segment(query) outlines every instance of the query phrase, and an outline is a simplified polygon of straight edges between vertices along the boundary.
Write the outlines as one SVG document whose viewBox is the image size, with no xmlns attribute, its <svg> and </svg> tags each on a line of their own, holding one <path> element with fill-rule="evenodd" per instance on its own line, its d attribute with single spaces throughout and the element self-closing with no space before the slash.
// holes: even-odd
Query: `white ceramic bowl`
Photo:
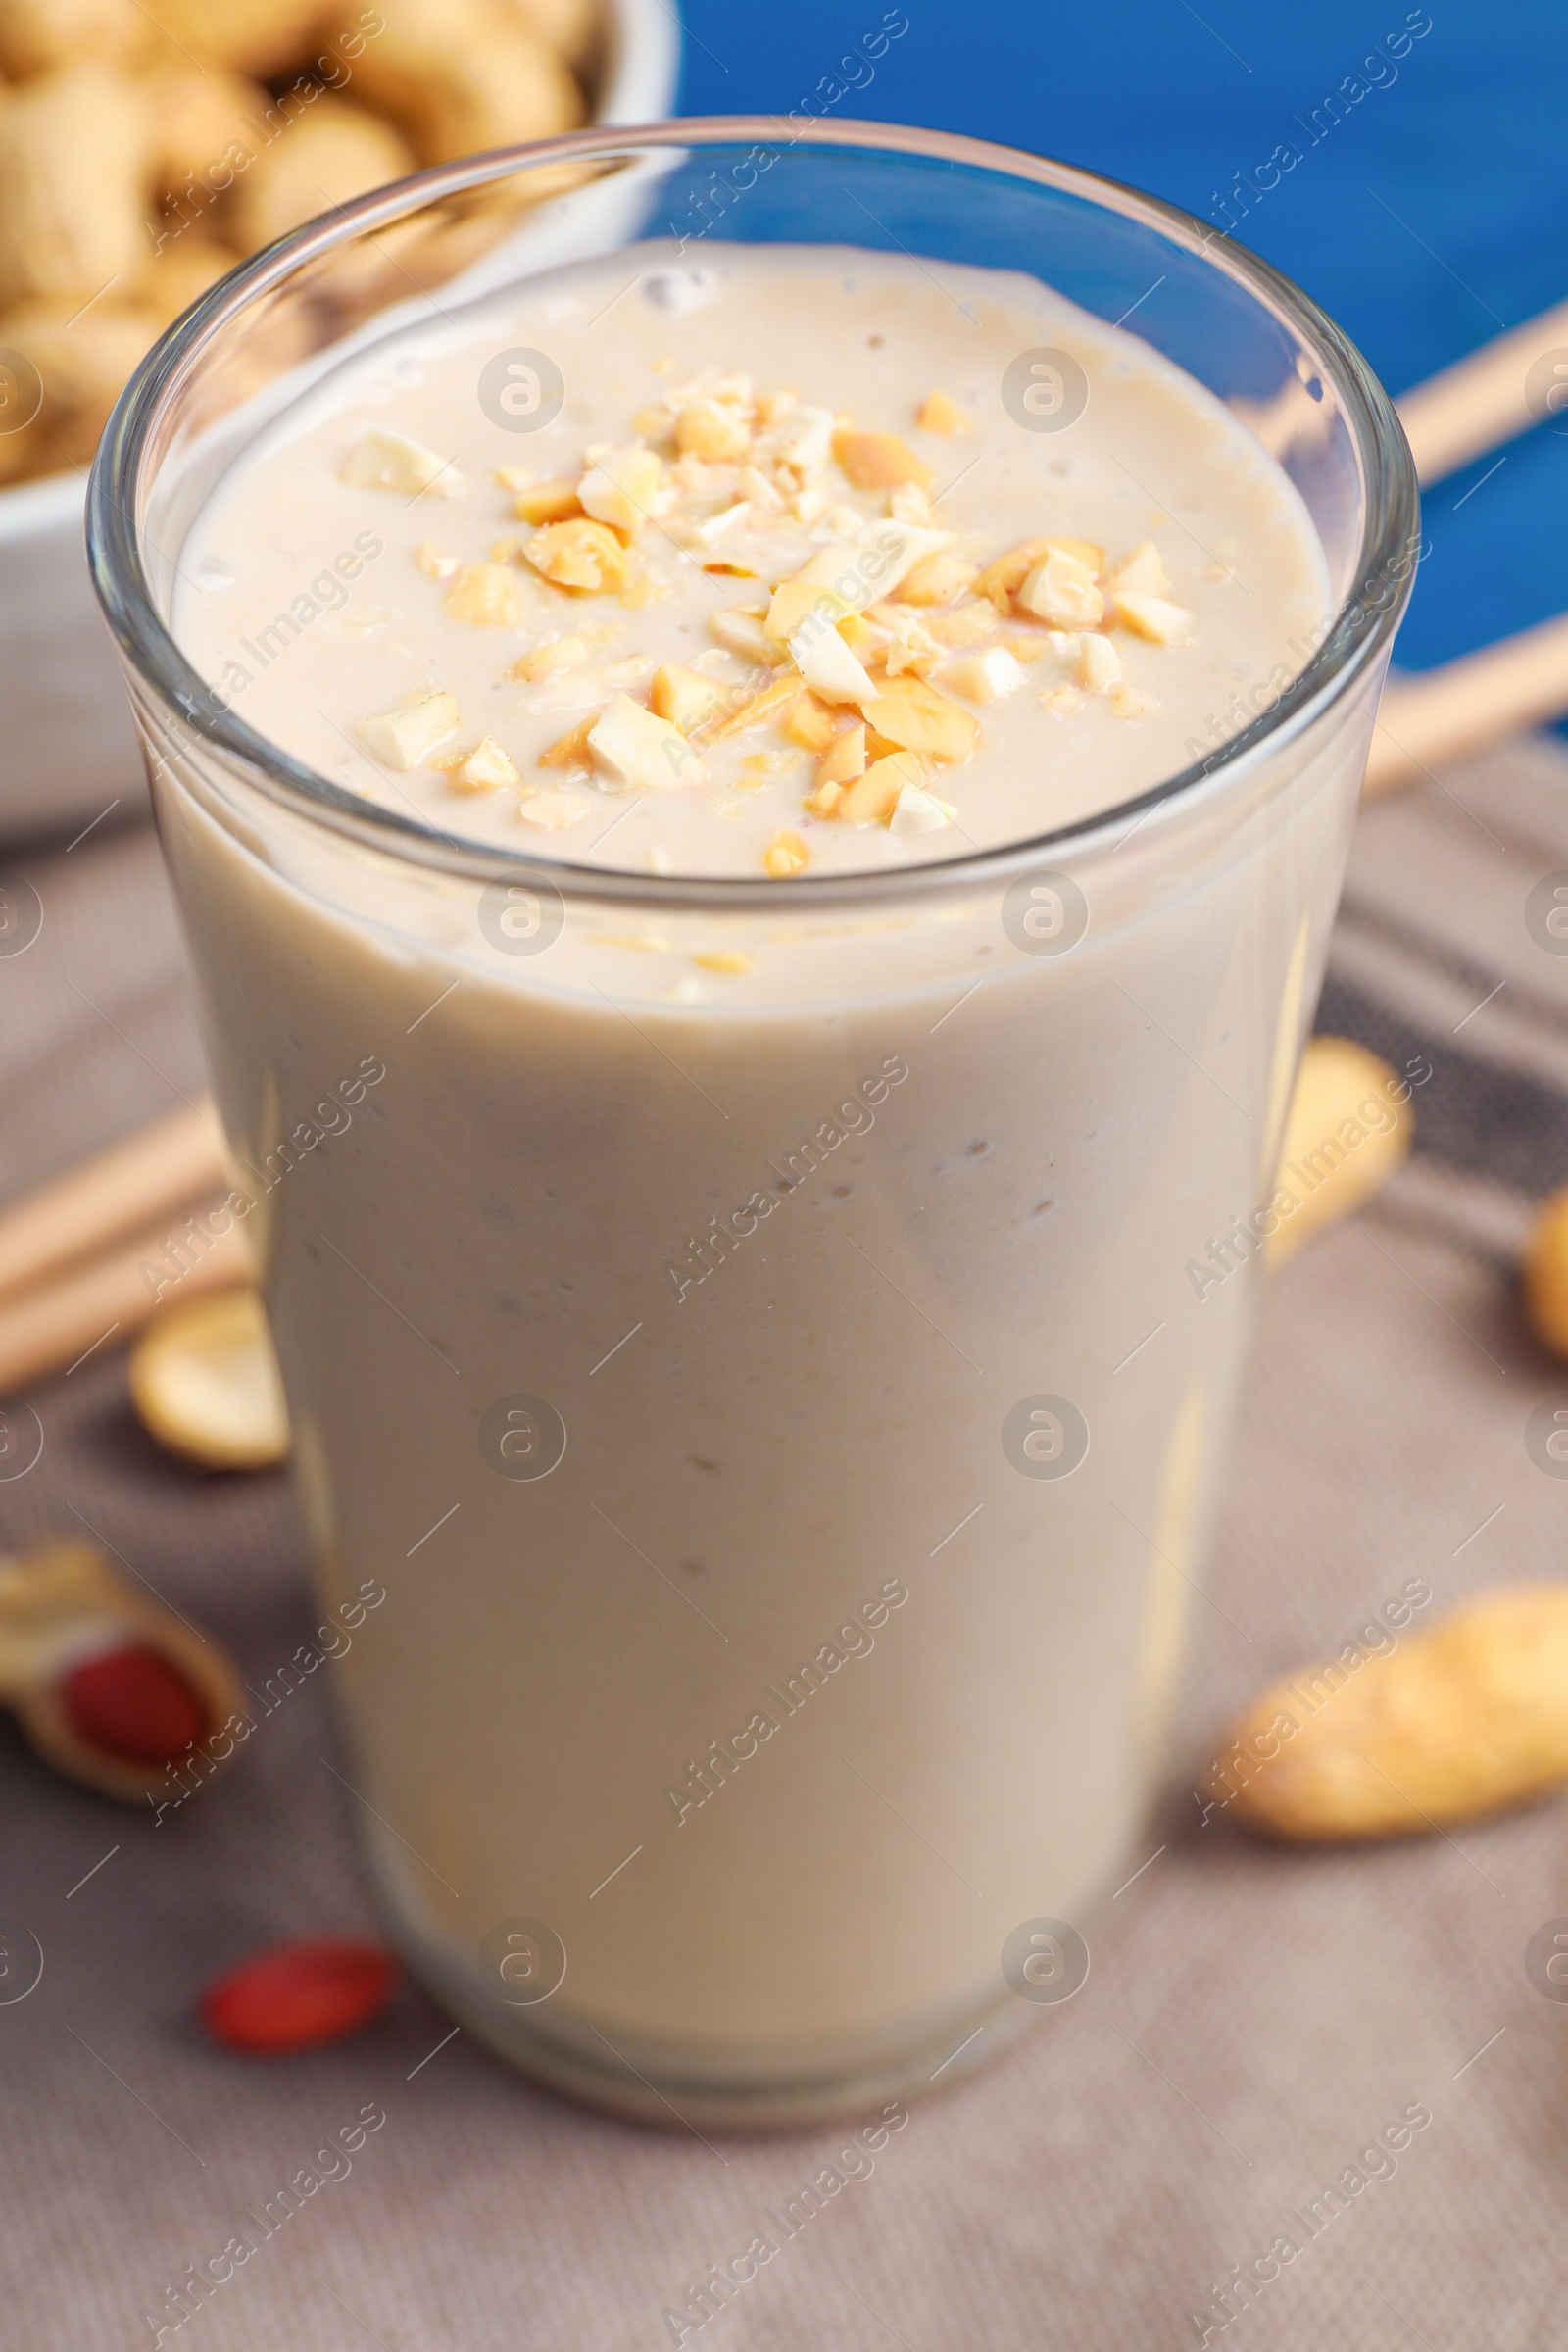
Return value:
<svg viewBox="0 0 1568 2352">
<path fill-rule="evenodd" d="M 145 805 L 145 788 L 122 675 L 91 595 L 83 545 L 84 473 L 72 472 L 0 490 L 0 843 L 78 831 L 113 807 L 116 820 Z M 625 124 L 662 119 L 673 106 L 679 64 L 679 32 L 674 11 L 662 0 L 606 0 L 610 40 L 597 122 Z"/>
</svg>

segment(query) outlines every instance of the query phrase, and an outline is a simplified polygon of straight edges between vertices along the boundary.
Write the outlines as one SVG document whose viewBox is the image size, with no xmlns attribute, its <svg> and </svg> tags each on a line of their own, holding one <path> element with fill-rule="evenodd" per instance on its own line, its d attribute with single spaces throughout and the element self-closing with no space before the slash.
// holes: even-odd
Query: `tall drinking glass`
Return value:
<svg viewBox="0 0 1568 2352">
<path fill-rule="evenodd" d="M 190 947 L 214 1083 L 250 1208 L 325 1603 L 383 1586 L 338 1671 L 343 1733 L 374 1899 L 410 1966 L 458 2020 L 529 2074 L 612 2108 L 708 2124 L 801 2119 L 954 2078 L 1084 1979 L 1089 1909 L 1124 1864 L 1148 1810 L 1249 1331 L 1282 1122 L 1318 988 L 1383 670 L 1412 564 L 1417 507 L 1409 458 L 1385 395 L 1332 322 L 1263 264 L 1169 207 L 1059 165 L 952 136 L 876 125 L 699 122 L 579 136 L 433 171 L 307 227 L 227 278 L 150 355 L 120 405 L 94 473 L 89 535 L 99 593 L 122 656 Z M 1333 600 L 1297 674 L 1217 717 L 1181 773 L 1075 829 L 898 871 L 750 882 L 612 872 L 476 846 L 328 783 L 263 737 L 185 660 L 170 626 L 182 545 L 204 498 L 259 431 L 350 352 L 566 262 L 662 237 L 843 245 L 1031 272 L 1104 320 L 1122 318 L 1245 418 L 1294 481 L 1320 538 Z M 750 972 L 721 1002 L 645 993 L 612 940 L 641 923 L 686 954 L 740 952 Z M 1241 1278 L 1202 1286 L 1187 1268 L 1229 1235 Z"/>
</svg>

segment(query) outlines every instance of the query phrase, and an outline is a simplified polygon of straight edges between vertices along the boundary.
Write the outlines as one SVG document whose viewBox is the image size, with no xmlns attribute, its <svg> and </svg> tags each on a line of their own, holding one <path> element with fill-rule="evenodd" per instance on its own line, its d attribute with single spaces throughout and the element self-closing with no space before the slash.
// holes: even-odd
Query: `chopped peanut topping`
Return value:
<svg viewBox="0 0 1568 2352">
<path fill-rule="evenodd" d="M 865 773 L 867 729 L 864 724 L 856 724 L 841 735 L 819 763 L 816 772 L 817 788 L 842 785 L 853 781 Z"/>
<path fill-rule="evenodd" d="M 1192 613 L 1174 603 L 1155 595 L 1124 591 L 1116 597 L 1117 609 L 1122 619 L 1135 634 L 1159 644 L 1171 644 L 1183 639 L 1191 629 Z"/>
<path fill-rule="evenodd" d="M 807 691 L 797 698 L 782 725 L 782 732 L 788 740 L 808 750 L 824 751 L 834 742 L 835 728 L 831 711 Z"/>
<path fill-rule="evenodd" d="M 938 606 L 950 604 L 975 583 L 978 568 L 948 550 L 929 558 L 908 573 L 895 593 L 895 601 L 911 606 Z"/>
<path fill-rule="evenodd" d="M 719 716 L 726 700 L 722 690 L 714 681 L 683 665 L 666 662 L 655 672 L 651 687 L 651 706 L 656 714 L 675 725 L 684 736 Z"/>
<path fill-rule="evenodd" d="M 764 427 L 752 447 L 754 462 L 787 467 L 805 486 L 808 477 L 823 469 L 833 453 L 834 417 L 828 409 L 796 405 Z"/>
<path fill-rule="evenodd" d="M 587 644 L 580 636 L 568 635 L 535 647 L 513 665 L 511 675 L 526 682 L 540 682 L 564 673 L 585 663 L 588 658 Z"/>
<path fill-rule="evenodd" d="M 485 736 L 451 772 L 449 782 L 452 788 L 469 793 L 485 792 L 520 782 L 517 771 L 506 751 L 493 736 Z"/>
<path fill-rule="evenodd" d="M 923 786 L 924 775 L 920 762 L 905 750 L 875 760 L 848 790 L 839 808 L 843 820 L 858 824 L 889 821 L 905 788 Z"/>
<path fill-rule="evenodd" d="M 525 486 L 515 498 L 514 512 L 516 518 L 537 526 L 558 522 L 580 514 L 583 511 L 580 504 L 576 484 L 565 480 L 558 479 Z"/>
<path fill-rule="evenodd" d="M 427 540 L 416 549 L 415 561 L 419 570 L 427 576 L 437 579 L 449 579 L 461 568 L 461 557 L 438 553 L 432 542 Z"/>
<path fill-rule="evenodd" d="M 941 644 L 955 649 L 968 647 L 983 641 L 998 626 L 998 613 L 994 605 L 983 597 L 952 612 L 933 614 L 925 624 L 930 635 Z"/>
<path fill-rule="evenodd" d="M 739 496 L 757 506 L 769 515 L 781 514 L 784 510 L 784 501 L 775 487 L 755 466 L 747 465 L 742 467 L 737 478 L 736 488 Z"/>
<path fill-rule="evenodd" d="M 585 741 L 596 771 L 616 791 L 652 791 L 699 784 L 707 780 L 704 762 L 676 726 L 621 694 L 614 696 L 607 710 L 589 727 Z"/>
<path fill-rule="evenodd" d="M 494 543 L 487 563 L 466 564 L 425 540 L 414 561 L 444 587 L 445 611 L 466 623 L 519 628 L 540 595 L 518 564 L 568 594 L 608 594 L 639 608 L 673 593 L 669 576 L 644 571 L 630 545 L 656 517 L 687 566 L 758 582 L 757 601 L 708 613 L 714 649 L 679 662 L 615 645 L 616 629 L 593 622 L 527 650 L 505 674 L 532 686 L 523 709 L 588 711 L 540 756 L 540 767 L 588 771 L 606 792 L 650 793 L 709 784 L 709 748 L 770 726 L 773 746 L 726 762 L 708 801 L 717 815 L 741 817 L 743 794 L 800 776 L 803 751 L 817 762 L 802 805 L 812 817 L 921 835 L 958 821 L 931 785 L 939 764 L 970 760 L 983 739 L 974 707 L 1016 695 L 1043 655 L 1058 681 L 1038 696 L 1043 710 L 1065 717 L 1098 694 L 1124 719 L 1148 717 L 1160 705 L 1125 679 L 1113 628 L 1170 646 L 1189 633 L 1193 616 L 1172 601 L 1159 549 L 1148 538 L 1108 564 L 1099 543 L 1046 533 L 1018 541 L 982 567 L 976 542 L 936 524 L 932 469 L 900 434 L 864 428 L 787 390 L 757 393 L 751 377 L 704 369 L 633 416 L 634 441 L 589 445 L 580 480 L 537 481 L 521 466 L 493 471 L 532 535 Z M 497 737 L 442 753 L 458 732 L 453 697 L 422 692 L 361 726 L 366 745 L 390 767 L 437 766 L 457 793 L 522 789 L 524 820 L 556 830 L 581 821 L 595 804 L 591 792 L 533 792 Z M 410 495 L 463 486 L 439 455 L 396 434 L 368 433 L 345 464 L 344 479 Z M 947 393 L 934 388 L 913 412 L 920 430 L 949 437 L 972 431 L 971 420 Z M 799 836 L 784 831 L 762 853 L 767 874 L 786 879 L 809 862 Z M 693 959 L 713 973 L 751 970 L 740 951 L 714 950 Z M 802 548 L 788 576 L 773 542 Z M 730 656 L 755 666 L 740 685 Z"/>
<path fill-rule="evenodd" d="M 857 654 L 834 627 L 824 619 L 808 618 L 790 639 L 789 652 L 807 684 L 824 701 L 834 704 L 863 704 L 876 693 L 873 682 Z"/>
<path fill-rule="evenodd" d="M 360 722 L 358 731 L 370 752 L 384 765 L 407 773 L 427 762 L 430 754 L 457 732 L 460 711 L 454 696 L 444 692 L 416 692 L 404 698 L 390 712 Z"/>
<path fill-rule="evenodd" d="M 751 446 L 751 433 L 743 418 L 730 407 L 710 398 L 695 400 L 679 410 L 675 418 L 674 440 L 681 455 L 694 455 L 709 463 L 738 463 L 745 458 Z"/>
<path fill-rule="evenodd" d="M 917 422 L 923 429 L 948 437 L 963 434 L 971 429 L 967 416 L 950 397 L 940 390 L 932 390 L 918 412 Z"/>
<path fill-rule="evenodd" d="M 1146 540 L 1124 557 L 1107 576 L 1105 584 L 1110 593 L 1118 598 L 1123 590 L 1159 597 L 1167 597 L 1169 585 L 1159 552 L 1152 541 Z"/>
<path fill-rule="evenodd" d="M 948 805 L 921 785 L 910 783 L 902 788 L 890 820 L 890 831 L 896 835 L 920 834 L 942 829 L 950 820 L 952 812 Z"/>
<path fill-rule="evenodd" d="M 974 583 L 976 594 L 990 599 L 1004 612 L 1009 599 L 1018 593 L 1028 575 L 1054 551 L 1071 557 L 1093 575 L 1102 569 L 1104 552 L 1093 543 L 1069 538 L 1042 537 L 1021 542 L 996 561 Z"/>
<path fill-rule="evenodd" d="M 953 664 L 944 673 L 944 686 L 973 702 L 992 702 L 1010 694 L 1025 684 L 1025 672 L 1012 652 L 1001 645 Z"/>
<path fill-rule="evenodd" d="M 524 616 L 523 601 L 515 575 L 503 564 L 487 563 L 466 567 L 457 577 L 444 600 L 446 612 L 460 621 L 477 625 L 519 626 Z"/>
<path fill-rule="evenodd" d="M 693 961 L 704 970 L 722 974 L 745 975 L 755 970 L 755 960 L 749 954 L 738 950 L 715 950 L 694 954 Z"/>
<path fill-rule="evenodd" d="M 1010 598 L 1036 564 L 1049 553 L 1049 542 L 1042 538 L 1020 542 L 998 559 L 978 576 L 974 584 L 977 596 L 989 599 L 1003 612 L 1006 611 Z"/>
<path fill-rule="evenodd" d="M 527 542 L 524 552 L 529 562 L 544 577 L 560 587 L 580 592 L 618 592 L 630 584 L 631 568 L 626 550 L 612 529 L 601 521 L 583 518 L 548 525 Z"/>
<path fill-rule="evenodd" d="M 759 692 L 746 698 L 725 716 L 704 726 L 703 731 L 706 741 L 716 742 L 768 720 L 776 720 L 796 703 L 803 693 L 801 680 L 791 671 L 776 678 Z"/>
<path fill-rule="evenodd" d="M 906 673 L 923 677 L 940 666 L 944 656 L 943 644 L 912 612 L 898 608 L 878 608 L 878 618 L 887 631 L 888 641 L 885 650 L 885 665 L 888 678 L 892 680 Z"/>
<path fill-rule="evenodd" d="M 797 833 L 782 829 L 764 851 L 763 859 L 765 869 L 771 878 L 783 879 L 803 870 L 808 862 L 808 852 Z"/>
<path fill-rule="evenodd" d="M 904 750 L 924 753 L 948 761 L 968 760 L 979 743 L 980 727 L 974 715 L 918 679 L 903 679 L 863 705 L 864 717 L 875 732 Z"/>
<path fill-rule="evenodd" d="M 524 821 L 552 830 L 564 829 L 581 820 L 591 812 L 589 805 L 581 799 L 563 793 L 534 793 L 521 802 L 518 813 Z"/>
<path fill-rule="evenodd" d="M 775 642 L 765 629 L 760 616 L 737 609 L 717 611 L 709 617 L 710 631 L 719 644 L 755 662 L 772 665 L 789 659 L 786 648 Z"/>
<path fill-rule="evenodd" d="M 1095 626 L 1103 614 L 1104 601 L 1087 565 L 1059 546 L 1052 549 L 1042 563 L 1036 564 L 1017 590 L 1015 600 L 1019 609 L 1056 628 L 1067 629 Z"/>
<path fill-rule="evenodd" d="M 1103 691 L 1121 682 L 1122 670 L 1119 656 L 1109 637 L 1087 630 L 1081 637 L 1078 663 L 1078 683 L 1088 691 Z"/>
<path fill-rule="evenodd" d="M 539 756 L 538 764 L 542 767 L 584 765 L 589 762 L 588 737 L 596 722 L 596 714 L 590 714 L 546 748 Z"/>
<path fill-rule="evenodd" d="M 578 497 L 586 514 L 634 538 L 649 519 L 665 469 L 656 452 L 636 444 L 626 448 L 605 453 L 578 484 Z"/>
<path fill-rule="evenodd" d="M 459 494 L 465 483 L 454 464 L 406 436 L 379 430 L 368 432 L 346 460 L 340 478 L 349 486 L 387 489 L 413 498 L 430 490 L 444 497 Z"/>
<path fill-rule="evenodd" d="M 768 636 L 779 645 L 785 645 L 810 616 L 819 615 L 823 621 L 838 622 L 854 609 L 832 589 L 801 575 L 782 582 L 773 592 L 764 623 Z"/>
<path fill-rule="evenodd" d="M 931 468 L 897 434 L 850 429 L 833 434 L 832 454 L 857 490 L 892 489 L 910 482 L 926 488 L 935 478 Z"/>
</svg>

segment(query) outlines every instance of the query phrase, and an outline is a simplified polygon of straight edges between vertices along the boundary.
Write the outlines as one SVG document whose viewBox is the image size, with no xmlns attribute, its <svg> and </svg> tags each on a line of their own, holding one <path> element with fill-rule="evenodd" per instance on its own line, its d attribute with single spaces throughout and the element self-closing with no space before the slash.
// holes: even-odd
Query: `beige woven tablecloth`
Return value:
<svg viewBox="0 0 1568 2352">
<path fill-rule="evenodd" d="M 1558 2344 L 1568 2182 L 1568 2006 L 1540 1996 L 1523 1967 L 1531 1932 L 1568 1908 L 1568 1804 L 1466 1833 L 1356 1854 L 1266 1851 L 1175 1787 L 1141 1873 L 1090 1923 L 1091 1980 L 996 2069 L 927 2102 L 689 2344 L 729 2346 L 1152 2352 L 1209 2339 L 1280 2352 Z M 14 2352 L 114 2352 L 162 2340 L 191 2352 L 621 2352 L 674 2340 L 663 2314 L 710 2265 L 734 2256 L 843 2143 L 840 2132 L 716 2143 L 619 2127 L 530 2090 L 411 1990 L 360 2040 L 306 2060 L 256 2068 L 203 2044 L 191 1999 L 218 1967 L 279 1936 L 365 1921 L 321 1674 L 262 1723 L 238 1766 L 159 1826 L 55 1780 L 0 1722 L 0 1918 L 24 1922 L 46 1955 L 37 1990 L 0 2009 L 0 2345 Z M 1361 1037 L 1397 1063 L 1427 1055 L 1417 1157 L 1369 1214 L 1317 1240 L 1273 1284 L 1234 1453 L 1208 1605 L 1199 1602 L 1181 1696 L 1180 1755 L 1196 1777 L 1219 1720 L 1264 1677 L 1341 1643 L 1412 1575 L 1444 1602 L 1489 1581 L 1568 1573 L 1568 1486 L 1538 1471 L 1523 1445 L 1529 1410 L 1567 1376 L 1533 1348 L 1512 1306 L 1509 1266 L 1529 1199 L 1568 1177 L 1568 966 L 1528 932 L 1527 892 L 1568 859 L 1568 757 L 1543 742 L 1459 771 L 1364 815 L 1320 1025 Z M 0 1198 L 199 1090 L 200 1062 L 170 903 L 151 836 L 98 831 L 74 848 L 21 862 L 46 909 L 37 944 L 0 963 Z M 47 1438 L 37 1468 L 0 1490 L 0 1544 L 84 1522 L 172 1601 L 223 1636 L 258 1689 L 311 1628 L 300 1529 L 285 1477 L 211 1481 L 161 1456 L 128 1415 L 122 1361 L 103 1355 L 33 1396 Z M 368 2106 L 386 2122 L 264 2239 L 267 2202 Z M 176 2330 L 167 2290 L 240 2231 L 257 2249 Z M 1225 2328 L 1212 2288 L 1257 2258 L 1272 2278 Z M 1410 2107 L 1431 2113 L 1399 2153 L 1357 2165 L 1358 2153 Z M 1282 2234 L 1301 2244 L 1287 2265 L 1265 2259 Z"/>
</svg>

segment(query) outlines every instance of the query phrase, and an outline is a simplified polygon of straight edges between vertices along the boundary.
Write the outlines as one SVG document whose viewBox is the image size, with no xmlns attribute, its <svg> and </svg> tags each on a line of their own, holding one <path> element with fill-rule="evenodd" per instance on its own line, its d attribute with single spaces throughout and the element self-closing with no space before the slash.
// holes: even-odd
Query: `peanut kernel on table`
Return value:
<svg viewBox="0 0 1568 2352">
<path fill-rule="evenodd" d="M 270 1466 L 285 1459 L 289 1446 L 288 1414 L 261 1296 L 243 1287 L 167 1308 L 145 1329 L 127 1364 L 132 1402 L 147 1431 L 169 1449 L 213 1468 L 249 1469 Z"/>
<path fill-rule="evenodd" d="M 1427 1628 L 1398 1633 L 1398 1646 L 1377 1654 L 1348 1643 L 1336 1657 L 1264 1690 L 1231 1727 L 1207 1778 L 1207 1794 L 1252 1827 L 1283 1840 L 1315 1842 L 1423 1834 L 1534 1800 L 1568 1782 L 1568 1584 L 1544 1583 L 1485 1592 Z"/>
<path fill-rule="evenodd" d="M 1265 1243 L 1265 1258 L 1270 1267 L 1282 1263 L 1318 1228 L 1355 1211 L 1383 1186 L 1409 1153 L 1414 1129 L 1407 1089 L 1387 1064 L 1354 1041 L 1319 1035 L 1309 1041 L 1303 1053 L 1286 1121 L 1276 1179 L 1276 1201 L 1288 1191 L 1294 1203 Z"/>
</svg>

